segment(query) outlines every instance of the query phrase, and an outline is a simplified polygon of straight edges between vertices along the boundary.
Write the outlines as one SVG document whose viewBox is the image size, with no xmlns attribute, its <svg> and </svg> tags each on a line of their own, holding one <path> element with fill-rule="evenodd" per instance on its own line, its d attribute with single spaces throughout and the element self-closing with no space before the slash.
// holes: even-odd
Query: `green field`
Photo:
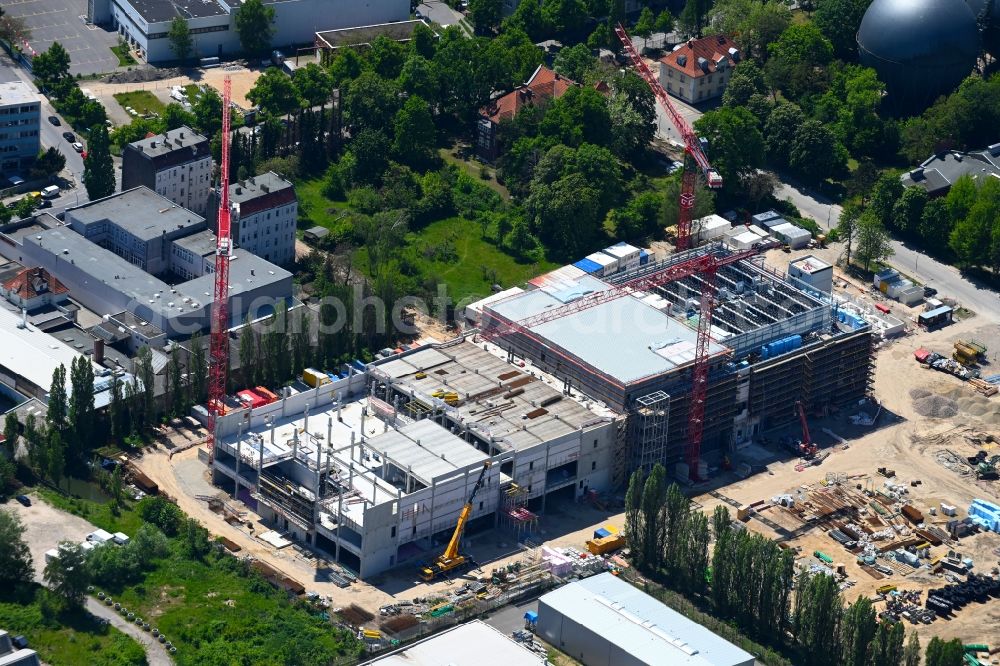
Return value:
<svg viewBox="0 0 1000 666">
<path fill-rule="evenodd" d="M 111 49 L 118 59 L 120 66 L 124 67 L 136 64 L 135 60 L 130 53 L 127 47 L 121 45 L 111 47 Z"/>
<path fill-rule="evenodd" d="M 152 113 L 162 114 L 166 106 L 151 92 L 139 90 L 140 91 L 117 93 L 113 95 L 116 101 L 121 105 L 123 109 L 127 106 L 132 107 L 140 116 Z"/>
<path fill-rule="evenodd" d="M 299 203 L 299 229 L 305 229 L 318 225 L 328 229 L 339 238 L 349 238 L 353 232 L 351 225 L 342 216 L 348 209 L 347 203 L 331 201 L 322 194 L 323 180 L 301 181 L 296 184 L 296 193 Z"/>
<path fill-rule="evenodd" d="M 30 647 L 38 652 L 41 659 L 52 666 L 76 666 L 80 664 L 95 666 L 121 666 L 146 664 L 145 653 L 141 645 L 115 628 L 101 624 L 84 611 L 64 613 L 45 621 L 39 602 L 31 598 L 38 586 L 21 591 L 27 598 L 10 599 L 5 595 L 0 596 L 0 627 L 14 635 L 24 635 L 28 640 Z"/>
</svg>

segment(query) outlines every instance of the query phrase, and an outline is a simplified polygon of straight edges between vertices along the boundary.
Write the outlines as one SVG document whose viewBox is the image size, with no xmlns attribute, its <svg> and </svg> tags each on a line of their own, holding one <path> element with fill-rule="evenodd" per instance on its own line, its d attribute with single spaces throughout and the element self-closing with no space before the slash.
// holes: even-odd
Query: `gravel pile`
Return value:
<svg viewBox="0 0 1000 666">
<path fill-rule="evenodd" d="M 914 400 L 927 397 L 933 394 L 929 390 L 922 388 L 914 388 L 909 391 L 910 398 Z"/>
<path fill-rule="evenodd" d="M 101 80 L 105 83 L 140 83 L 160 80 L 179 76 L 181 72 L 178 68 L 162 68 L 146 65 L 139 65 L 129 70 L 112 73 Z"/>
<path fill-rule="evenodd" d="M 931 418 L 949 418 L 958 415 L 958 405 L 953 399 L 938 395 L 932 394 L 914 400 L 913 405 L 916 412 L 923 416 Z"/>
</svg>

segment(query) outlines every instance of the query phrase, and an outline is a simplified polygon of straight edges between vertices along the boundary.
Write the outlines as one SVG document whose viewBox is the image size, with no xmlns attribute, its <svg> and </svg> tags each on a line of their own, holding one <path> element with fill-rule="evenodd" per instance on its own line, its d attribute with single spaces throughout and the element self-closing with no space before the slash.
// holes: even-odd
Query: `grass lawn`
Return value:
<svg viewBox="0 0 1000 666">
<path fill-rule="evenodd" d="M 456 216 L 432 223 L 420 231 L 408 235 L 408 255 L 421 269 L 424 274 L 437 277 L 448 285 L 449 295 L 456 300 L 474 296 L 484 297 L 492 293 L 493 280 L 506 288 L 523 283 L 541 273 L 557 268 L 558 264 L 549 261 L 521 263 L 482 238 L 479 224 Z M 447 248 L 447 253 L 439 253 L 440 248 Z"/>
<path fill-rule="evenodd" d="M 184 91 L 187 96 L 189 101 L 193 104 L 198 97 L 200 96 L 201 92 L 201 87 L 197 84 L 191 84 L 184 85 Z"/>
<path fill-rule="evenodd" d="M 144 649 L 138 642 L 116 629 L 99 623 L 87 613 L 79 611 L 63 613 L 49 621 L 44 619 L 39 603 L 31 597 L 38 586 L 22 591 L 23 598 L 12 599 L 5 596 L 0 597 L 0 626 L 13 635 L 23 635 L 28 639 L 29 647 L 37 651 L 42 661 L 53 666 L 76 666 L 80 664 L 88 664 L 92 666 L 118 666 L 146 664 Z"/>
<path fill-rule="evenodd" d="M 116 100 L 123 108 L 130 106 L 141 116 L 151 113 L 162 114 L 166 106 L 150 91 L 138 91 L 118 93 L 113 95 Z"/>
<path fill-rule="evenodd" d="M 119 62 L 119 66 L 128 66 L 136 64 L 135 60 L 131 55 L 127 47 L 119 45 L 110 48 L 117 57 Z"/>
<path fill-rule="evenodd" d="M 352 234 L 352 226 L 341 217 L 348 209 L 348 203 L 328 200 L 322 193 L 323 185 L 322 179 L 307 181 L 296 182 L 296 192 L 299 203 L 299 229 L 307 229 L 313 226 L 321 226 L 330 230 L 333 235 L 343 238 Z"/>
<path fill-rule="evenodd" d="M 506 202 L 511 199 L 508 189 L 496 181 L 496 169 L 488 165 L 472 160 L 463 159 L 457 152 L 455 148 L 443 148 L 439 150 L 440 157 L 450 164 L 453 164 L 498 192 L 503 197 Z M 490 180 L 482 180 L 480 174 L 483 167 L 490 176 Z"/>
<path fill-rule="evenodd" d="M 79 516 L 108 531 L 114 533 L 119 531 L 133 536 L 142 524 L 141 518 L 131 509 L 131 502 L 127 499 L 125 508 L 114 513 L 110 502 L 100 503 L 84 499 L 69 497 L 46 487 L 39 487 L 35 490 L 48 503 L 57 508 Z"/>
</svg>

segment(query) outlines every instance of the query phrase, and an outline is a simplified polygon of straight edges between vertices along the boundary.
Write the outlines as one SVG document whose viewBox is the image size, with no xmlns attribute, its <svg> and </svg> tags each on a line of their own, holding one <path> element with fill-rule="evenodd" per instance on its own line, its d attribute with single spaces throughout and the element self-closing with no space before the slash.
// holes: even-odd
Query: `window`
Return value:
<svg viewBox="0 0 1000 666">
<path fill-rule="evenodd" d="M 596 438 L 593 442 L 593 447 L 595 450 L 598 446 L 598 441 Z"/>
<path fill-rule="evenodd" d="M 391 529 L 391 538 L 395 538 L 396 536 L 396 526 L 392 526 Z"/>
<path fill-rule="evenodd" d="M 583 488 L 583 483 L 585 483 L 581 480 L 578 487 L 581 489 Z"/>
<path fill-rule="evenodd" d="M 534 462 L 532 461 L 530 462 L 529 463 L 529 470 L 533 470 L 533 468 Z"/>
<path fill-rule="evenodd" d="M 592 463 L 591 470 L 594 471 L 596 470 L 596 461 L 592 461 Z"/>
<path fill-rule="evenodd" d="M 483 510 L 484 506 L 484 502 L 482 501 L 480 501 L 479 504 L 479 510 Z"/>
</svg>

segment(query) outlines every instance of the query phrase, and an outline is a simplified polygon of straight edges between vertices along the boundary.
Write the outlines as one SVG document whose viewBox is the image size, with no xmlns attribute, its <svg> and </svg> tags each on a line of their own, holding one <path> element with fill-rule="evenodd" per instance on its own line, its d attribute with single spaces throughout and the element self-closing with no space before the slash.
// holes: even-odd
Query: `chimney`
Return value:
<svg viewBox="0 0 1000 666">
<path fill-rule="evenodd" d="M 21 316 L 21 321 L 18 325 L 18 328 L 23 329 L 27 329 L 27 313 L 26 308 L 22 307 L 21 310 L 22 318 Z"/>
<path fill-rule="evenodd" d="M 103 363 L 105 356 L 104 351 L 105 343 L 103 339 L 95 338 L 93 345 L 93 362 L 99 365 Z"/>
<path fill-rule="evenodd" d="M 154 140 L 152 141 L 151 142 L 151 148 L 156 148 L 156 141 Z"/>
<path fill-rule="evenodd" d="M 182 131 L 180 131 L 179 136 L 182 140 L 184 137 L 184 132 Z"/>
</svg>

